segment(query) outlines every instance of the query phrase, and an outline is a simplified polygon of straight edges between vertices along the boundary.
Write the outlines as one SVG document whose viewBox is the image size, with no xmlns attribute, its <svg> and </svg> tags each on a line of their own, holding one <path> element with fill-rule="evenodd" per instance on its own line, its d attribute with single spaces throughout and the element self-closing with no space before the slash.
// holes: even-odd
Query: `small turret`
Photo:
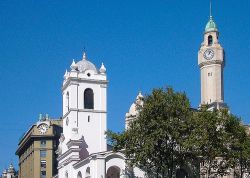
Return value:
<svg viewBox="0 0 250 178">
<path fill-rule="evenodd" d="M 133 102 L 130 108 L 128 113 L 126 113 L 125 126 L 126 129 L 129 128 L 129 123 L 131 122 L 138 117 L 139 113 L 141 110 L 144 104 L 144 98 L 140 90 L 136 98 L 135 102 Z"/>
</svg>

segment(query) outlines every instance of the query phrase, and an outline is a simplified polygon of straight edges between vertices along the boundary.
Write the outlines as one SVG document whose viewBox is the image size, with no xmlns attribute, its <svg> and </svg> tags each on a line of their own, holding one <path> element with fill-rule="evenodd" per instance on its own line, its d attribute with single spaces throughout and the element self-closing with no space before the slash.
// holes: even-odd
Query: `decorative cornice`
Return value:
<svg viewBox="0 0 250 178">
<path fill-rule="evenodd" d="M 79 140 L 69 140 L 66 144 L 68 148 L 71 148 L 73 146 L 80 146 L 83 142 L 83 140 L 81 139 Z"/>
<path fill-rule="evenodd" d="M 200 68 L 207 65 L 218 64 L 224 64 L 224 61 L 222 60 L 206 60 L 208 61 L 204 61 L 199 64 L 199 66 Z"/>
<path fill-rule="evenodd" d="M 58 157 L 57 160 L 60 161 L 67 157 L 69 155 L 74 152 L 80 152 L 81 149 L 79 148 L 69 148 L 69 149 Z"/>
<path fill-rule="evenodd" d="M 62 117 L 63 119 L 67 117 L 71 111 L 84 112 L 100 113 L 107 113 L 107 111 L 101 110 L 88 109 L 84 109 L 70 108 L 68 112 Z"/>
<path fill-rule="evenodd" d="M 91 158 L 92 157 L 88 157 L 86 158 L 82 160 L 81 160 L 73 165 L 73 167 L 77 169 L 78 168 L 82 166 L 82 165 L 86 165 L 85 164 L 90 162 Z"/>
<path fill-rule="evenodd" d="M 70 79 L 69 77 L 65 83 L 64 83 L 62 87 L 62 91 L 63 91 L 69 86 L 73 84 L 75 84 L 76 81 L 78 84 L 81 83 L 87 83 L 102 84 L 107 84 L 110 82 L 107 80 L 91 79 L 86 79 L 74 77 L 70 77 Z"/>
<path fill-rule="evenodd" d="M 76 158 L 72 157 L 66 159 L 58 165 L 58 169 L 59 169 L 71 163 L 72 162 L 79 162 L 80 160 L 80 158 Z"/>
<path fill-rule="evenodd" d="M 117 155 L 125 159 L 126 159 L 124 154 L 121 152 L 105 151 L 103 152 L 99 152 L 90 154 L 88 157 L 82 160 L 81 160 L 73 165 L 74 168 L 79 168 L 82 164 L 83 166 L 86 161 L 90 161 L 92 159 L 105 159 L 110 156 L 113 155 Z"/>
</svg>

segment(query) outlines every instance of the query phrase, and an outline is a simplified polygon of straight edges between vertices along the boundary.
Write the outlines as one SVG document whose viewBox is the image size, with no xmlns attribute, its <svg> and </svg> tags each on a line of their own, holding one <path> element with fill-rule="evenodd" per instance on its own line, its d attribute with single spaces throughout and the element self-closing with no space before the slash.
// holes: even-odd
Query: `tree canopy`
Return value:
<svg viewBox="0 0 250 178">
<path fill-rule="evenodd" d="M 188 177 L 198 177 L 202 174 L 201 170 L 210 176 L 227 174 L 229 168 L 238 168 L 240 164 L 244 170 L 249 161 L 249 148 L 247 148 L 250 142 L 249 137 L 239 119 L 231 114 L 226 110 L 219 110 L 207 111 L 206 106 L 198 110 L 191 109 L 190 103 L 185 93 L 176 92 L 171 88 L 164 89 L 154 89 L 151 94 L 145 97 L 144 106 L 140 110 L 138 117 L 130 124 L 128 129 L 122 133 L 114 133 L 109 130 L 107 134 L 113 146 L 114 151 L 122 151 L 127 158 L 129 166 L 135 166 L 143 170 L 150 176 L 167 178 L 178 177 L 178 170 L 184 169 Z M 203 169 L 200 168 L 201 163 Z"/>
</svg>

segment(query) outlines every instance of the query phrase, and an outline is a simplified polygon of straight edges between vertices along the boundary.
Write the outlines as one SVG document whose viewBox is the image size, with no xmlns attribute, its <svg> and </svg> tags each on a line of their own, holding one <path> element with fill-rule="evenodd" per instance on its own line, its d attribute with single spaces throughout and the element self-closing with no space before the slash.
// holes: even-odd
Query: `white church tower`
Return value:
<svg viewBox="0 0 250 178">
<path fill-rule="evenodd" d="M 204 39 L 201 45 L 200 49 L 198 53 L 198 63 L 200 68 L 201 74 L 201 101 L 200 105 L 208 104 L 210 108 L 215 108 L 219 109 L 221 107 L 226 107 L 226 104 L 224 102 L 224 87 L 223 74 L 225 63 L 225 58 L 224 51 L 222 47 L 219 42 L 219 32 L 216 24 L 212 16 L 211 11 L 211 5 L 210 8 L 210 18 L 206 26 L 204 34 Z"/>
<path fill-rule="evenodd" d="M 84 52 L 82 59 L 78 62 L 73 61 L 70 67 L 72 70 L 65 72 L 62 89 L 63 101 L 63 133 L 60 139 L 60 145 L 58 151 L 59 156 L 59 175 L 63 175 L 60 172 L 64 172 L 65 176 L 59 176 L 62 177 L 70 177 L 74 176 L 70 172 L 74 163 L 86 158 L 93 153 L 95 153 L 107 151 L 107 145 L 105 133 L 107 129 L 106 118 L 107 120 L 107 85 L 108 83 L 106 73 L 106 69 L 103 64 L 101 66 L 99 70 L 88 60 Z"/>
</svg>

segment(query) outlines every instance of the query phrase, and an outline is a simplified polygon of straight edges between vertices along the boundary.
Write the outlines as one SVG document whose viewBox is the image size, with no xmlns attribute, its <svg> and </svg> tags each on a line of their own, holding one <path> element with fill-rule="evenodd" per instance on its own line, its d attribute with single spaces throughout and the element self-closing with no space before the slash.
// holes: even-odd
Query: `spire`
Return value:
<svg viewBox="0 0 250 178">
<path fill-rule="evenodd" d="M 210 17 L 208 22 L 205 28 L 205 33 L 208 32 L 214 31 L 218 32 L 217 26 L 213 18 L 212 13 L 212 0 L 210 0 Z"/>
<path fill-rule="evenodd" d="M 82 60 L 87 60 L 86 53 L 84 49 Z"/>
<path fill-rule="evenodd" d="M 212 18 L 212 0 L 210 0 L 210 18 Z"/>
</svg>

